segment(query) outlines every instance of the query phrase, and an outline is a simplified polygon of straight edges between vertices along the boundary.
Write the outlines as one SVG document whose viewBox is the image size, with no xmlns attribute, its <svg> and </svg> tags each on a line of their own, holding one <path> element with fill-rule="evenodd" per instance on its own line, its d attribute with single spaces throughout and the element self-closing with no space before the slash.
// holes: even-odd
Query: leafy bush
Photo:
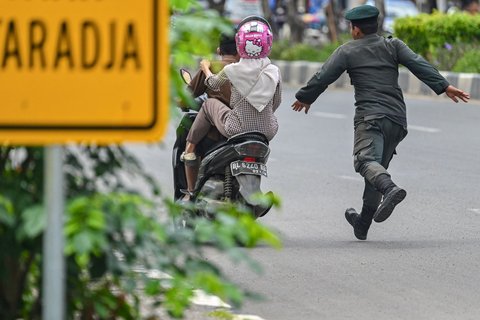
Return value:
<svg viewBox="0 0 480 320">
<path fill-rule="evenodd" d="M 429 52 L 429 36 L 426 29 L 426 23 L 430 18 L 431 16 L 426 14 L 423 14 L 412 17 L 399 18 L 395 20 L 394 25 L 394 35 L 399 38 L 407 44 L 412 50 L 425 57 L 428 58 Z"/>
<path fill-rule="evenodd" d="M 224 253 L 237 261 L 249 261 L 247 254 L 236 246 L 239 242 L 247 246 L 254 246 L 260 242 L 266 242 L 274 247 L 279 245 L 278 238 L 265 228 L 255 222 L 251 215 L 231 205 L 220 210 L 215 221 L 200 219 L 196 221 L 196 229 L 175 230 L 167 225 L 160 223 L 158 217 L 158 205 L 137 195 L 115 193 L 113 194 L 96 194 L 89 197 L 79 197 L 69 203 L 66 227 L 67 242 L 66 251 L 69 261 L 69 273 L 82 276 L 69 277 L 69 292 L 70 309 L 78 311 L 83 319 L 92 311 L 101 318 L 117 317 L 127 319 L 141 319 L 140 306 L 147 306 L 141 301 L 147 298 L 150 306 L 161 306 L 174 317 L 181 317 L 185 308 L 189 306 L 195 289 L 201 289 L 208 293 L 216 295 L 238 307 L 248 293 L 243 291 L 225 278 L 218 267 L 204 258 L 204 248 L 208 247 Z M 168 200 L 164 201 L 170 212 L 179 212 L 183 208 Z"/>
<path fill-rule="evenodd" d="M 238 249 L 238 243 L 251 248 L 261 242 L 278 247 L 280 242 L 275 235 L 255 221 L 250 214 L 232 205 L 219 210 L 216 221 L 197 219 L 196 229 L 174 230 L 169 223 L 160 223 L 159 207 L 169 212 L 172 218 L 184 210 L 167 198 L 161 202 L 159 198 L 146 199 L 128 185 L 118 179 L 112 184 L 112 178 L 127 175 L 125 182 L 138 176 L 155 192 L 158 188 L 152 178 L 145 174 L 137 161 L 121 148 L 112 146 L 99 148 L 84 147 L 66 149 L 65 175 L 69 183 L 65 227 L 66 243 L 65 250 L 67 270 L 67 317 L 86 319 L 141 319 L 142 301 L 148 298 L 152 306 L 161 306 L 174 317 L 181 317 L 188 305 L 195 289 L 201 289 L 238 306 L 249 293 L 239 288 L 225 278 L 218 267 L 204 259 L 204 249 L 206 244 L 236 261 L 249 261 L 252 266 L 257 267 L 248 257 L 245 251 Z M 3 182 L 0 186 L 0 318 L 8 320 L 20 318 L 29 319 L 40 319 L 42 298 L 41 281 L 42 236 L 46 223 L 46 215 L 42 202 L 43 150 L 39 148 L 20 148 L 0 147 L 0 160 Z M 97 185 L 102 182 L 110 181 L 108 189 L 111 193 L 99 193 Z M 152 272 L 162 276 L 151 276 Z"/>
<path fill-rule="evenodd" d="M 395 21 L 394 28 L 394 32 L 395 36 L 403 40 L 411 49 L 420 54 L 440 69 L 449 71 L 466 52 L 479 48 L 480 34 L 480 15 L 475 16 L 463 13 L 447 14 L 434 13 L 430 15 L 423 14 L 413 17 L 400 18 Z"/>
<path fill-rule="evenodd" d="M 27 319 L 39 319 L 41 312 L 42 293 L 41 284 L 42 241 L 46 220 L 46 216 L 43 204 L 44 187 L 43 182 L 43 172 L 44 150 L 40 148 L 10 147 L 2 146 L 0 150 L 0 168 L 1 172 L 0 199 L 0 319 L 16 319 L 20 317 Z M 127 193 L 132 191 L 128 181 L 133 178 L 140 179 L 149 186 L 152 194 L 158 194 L 159 189 L 151 177 L 142 170 L 139 162 L 124 149 L 120 147 L 93 147 L 80 146 L 65 149 L 64 171 L 66 183 L 66 196 L 71 202 L 80 197 L 89 198 L 98 192 L 99 187 L 108 190 Z M 92 230 L 101 227 L 104 218 L 103 212 L 96 211 L 96 215 L 81 221 L 85 229 L 84 233 L 67 246 L 78 246 L 83 250 L 89 250 L 90 246 L 96 246 L 101 240 L 93 235 Z M 78 277 L 85 273 L 85 264 L 77 264 L 80 260 L 67 260 L 67 283 L 76 283 Z M 75 303 L 83 295 L 91 294 L 90 287 L 81 288 L 75 285 L 69 292 L 70 296 L 68 309 L 71 311 L 70 316 L 79 311 Z M 91 314 L 97 314 L 92 311 L 87 311 Z"/>
<path fill-rule="evenodd" d="M 477 48 L 477 50 L 472 50 L 465 53 L 461 58 L 457 60 L 455 66 L 453 67 L 453 71 L 456 72 L 479 73 L 480 73 L 480 52 Z"/>
<path fill-rule="evenodd" d="M 463 59 L 464 55 L 469 52 L 476 51 L 480 49 L 480 43 L 458 43 L 454 45 L 449 43 L 445 43 L 443 47 L 436 49 L 436 53 L 432 58 L 432 63 L 442 70 L 452 70 L 459 60 Z M 458 69 L 458 72 L 470 72 L 467 70 Z"/>
</svg>

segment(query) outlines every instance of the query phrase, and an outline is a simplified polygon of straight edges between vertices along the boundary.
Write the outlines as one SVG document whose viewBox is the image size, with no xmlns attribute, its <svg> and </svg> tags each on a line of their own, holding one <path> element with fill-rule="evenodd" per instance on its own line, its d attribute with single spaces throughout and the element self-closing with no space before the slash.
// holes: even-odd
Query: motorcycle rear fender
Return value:
<svg viewBox="0 0 480 320">
<path fill-rule="evenodd" d="M 261 176 L 244 174 L 246 175 L 239 175 L 235 177 L 240 185 L 239 191 L 242 197 L 243 197 L 247 204 L 251 206 L 252 212 L 256 218 L 264 216 L 272 208 L 272 204 L 265 205 L 260 202 L 253 197 L 252 196 L 256 194 L 263 194 L 260 188 Z"/>
<path fill-rule="evenodd" d="M 263 192 L 260 190 L 261 176 L 255 175 L 246 174 L 243 174 L 235 176 L 239 184 L 239 191 L 242 196 L 248 204 L 253 205 L 253 206 L 259 204 L 252 199 L 252 195 Z"/>
</svg>

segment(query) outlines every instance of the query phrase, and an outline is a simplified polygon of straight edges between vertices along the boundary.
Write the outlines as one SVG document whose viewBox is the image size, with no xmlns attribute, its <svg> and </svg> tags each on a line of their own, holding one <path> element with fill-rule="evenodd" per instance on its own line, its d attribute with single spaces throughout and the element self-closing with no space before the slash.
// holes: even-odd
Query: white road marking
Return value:
<svg viewBox="0 0 480 320">
<path fill-rule="evenodd" d="M 363 178 L 355 176 L 340 175 L 339 177 L 338 175 L 338 178 L 346 180 L 356 181 L 359 182 L 363 182 L 364 180 Z"/>
<path fill-rule="evenodd" d="M 422 132 L 433 133 L 437 133 L 441 131 L 441 130 L 437 128 L 433 128 L 421 126 L 412 125 L 408 125 L 408 130 L 418 131 Z"/>
<path fill-rule="evenodd" d="M 347 116 L 343 114 L 333 113 L 319 112 L 317 111 L 312 113 L 315 117 L 316 116 L 324 118 L 335 119 L 345 119 L 346 117 Z"/>
<path fill-rule="evenodd" d="M 233 320 L 264 320 L 263 318 L 253 315 L 235 315 L 233 318 Z"/>
<path fill-rule="evenodd" d="M 467 210 L 473 212 L 479 214 L 480 214 L 480 208 L 471 208 Z"/>
</svg>

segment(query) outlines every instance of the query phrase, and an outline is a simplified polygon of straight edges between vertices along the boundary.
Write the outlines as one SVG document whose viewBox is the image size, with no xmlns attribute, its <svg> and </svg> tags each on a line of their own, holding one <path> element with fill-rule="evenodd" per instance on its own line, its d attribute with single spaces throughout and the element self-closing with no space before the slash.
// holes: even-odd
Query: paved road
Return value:
<svg viewBox="0 0 480 320">
<path fill-rule="evenodd" d="M 265 190 L 273 190 L 283 198 L 282 209 L 270 213 L 260 221 L 279 231 L 285 247 L 280 251 L 264 247 L 251 250 L 252 256 L 264 266 L 264 274 L 253 275 L 246 266 L 225 265 L 225 270 L 230 277 L 245 287 L 264 295 L 265 301 L 247 303 L 238 313 L 257 315 L 268 320 L 370 319 L 478 319 L 480 315 L 480 128 L 480 103 L 454 104 L 443 98 L 408 97 L 409 134 L 398 148 L 398 154 L 392 162 L 390 171 L 396 182 L 408 191 L 407 198 L 384 223 L 372 225 L 367 242 L 356 241 L 351 228 L 343 217 L 344 210 L 351 206 L 360 208 L 363 182 L 353 170 L 351 154 L 353 135 L 352 123 L 353 111 L 353 95 L 351 91 L 329 90 L 311 107 L 309 115 L 292 112 L 289 107 L 293 100 L 294 89 L 286 89 L 283 96 L 284 101 L 279 112 L 280 132 L 271 144 L 272 152 L 269 167 L 270 177 L 264 183 Z M 148 167 L 166 187 L 164 192 L 171 192 L 170 153 L 173 132 L 171 129 L 163 150 L 137 148 Z"/>
</svg>

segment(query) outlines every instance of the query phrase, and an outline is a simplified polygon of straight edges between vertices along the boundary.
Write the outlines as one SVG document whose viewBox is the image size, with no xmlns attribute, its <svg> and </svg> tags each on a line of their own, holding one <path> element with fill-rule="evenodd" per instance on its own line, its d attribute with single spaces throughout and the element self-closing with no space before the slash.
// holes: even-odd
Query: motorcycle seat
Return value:
<svg viewBox="0 0 480 320">
<path fill-rule="evenodd" d="M 253 131 L 255 132 L 249 132 L 238 134 L 229 138 L 226 142 L 226 143 L 231 144 L 236 143 L 243 142 L 247 140 L 254 140 L 262 142 L 268 145 L 270 143 L 269 142 L 265 135 L 259 132 Z"/>
<path fill-rule="evenodd" d="M 267 145 L 269 145 L 269 141 L 264 134 L 263 134 L 259 132 L 245 132 L 247 133 L 243 133 L 235 135 L 231 137 L 225 141 L 217 144 L 212 148 L 206 152 L 205 156 L 227 145 L 230 145 L 243 142 L 250 140 L 253 140 L 262 142 L 266 144 Z"/>
</svg>

